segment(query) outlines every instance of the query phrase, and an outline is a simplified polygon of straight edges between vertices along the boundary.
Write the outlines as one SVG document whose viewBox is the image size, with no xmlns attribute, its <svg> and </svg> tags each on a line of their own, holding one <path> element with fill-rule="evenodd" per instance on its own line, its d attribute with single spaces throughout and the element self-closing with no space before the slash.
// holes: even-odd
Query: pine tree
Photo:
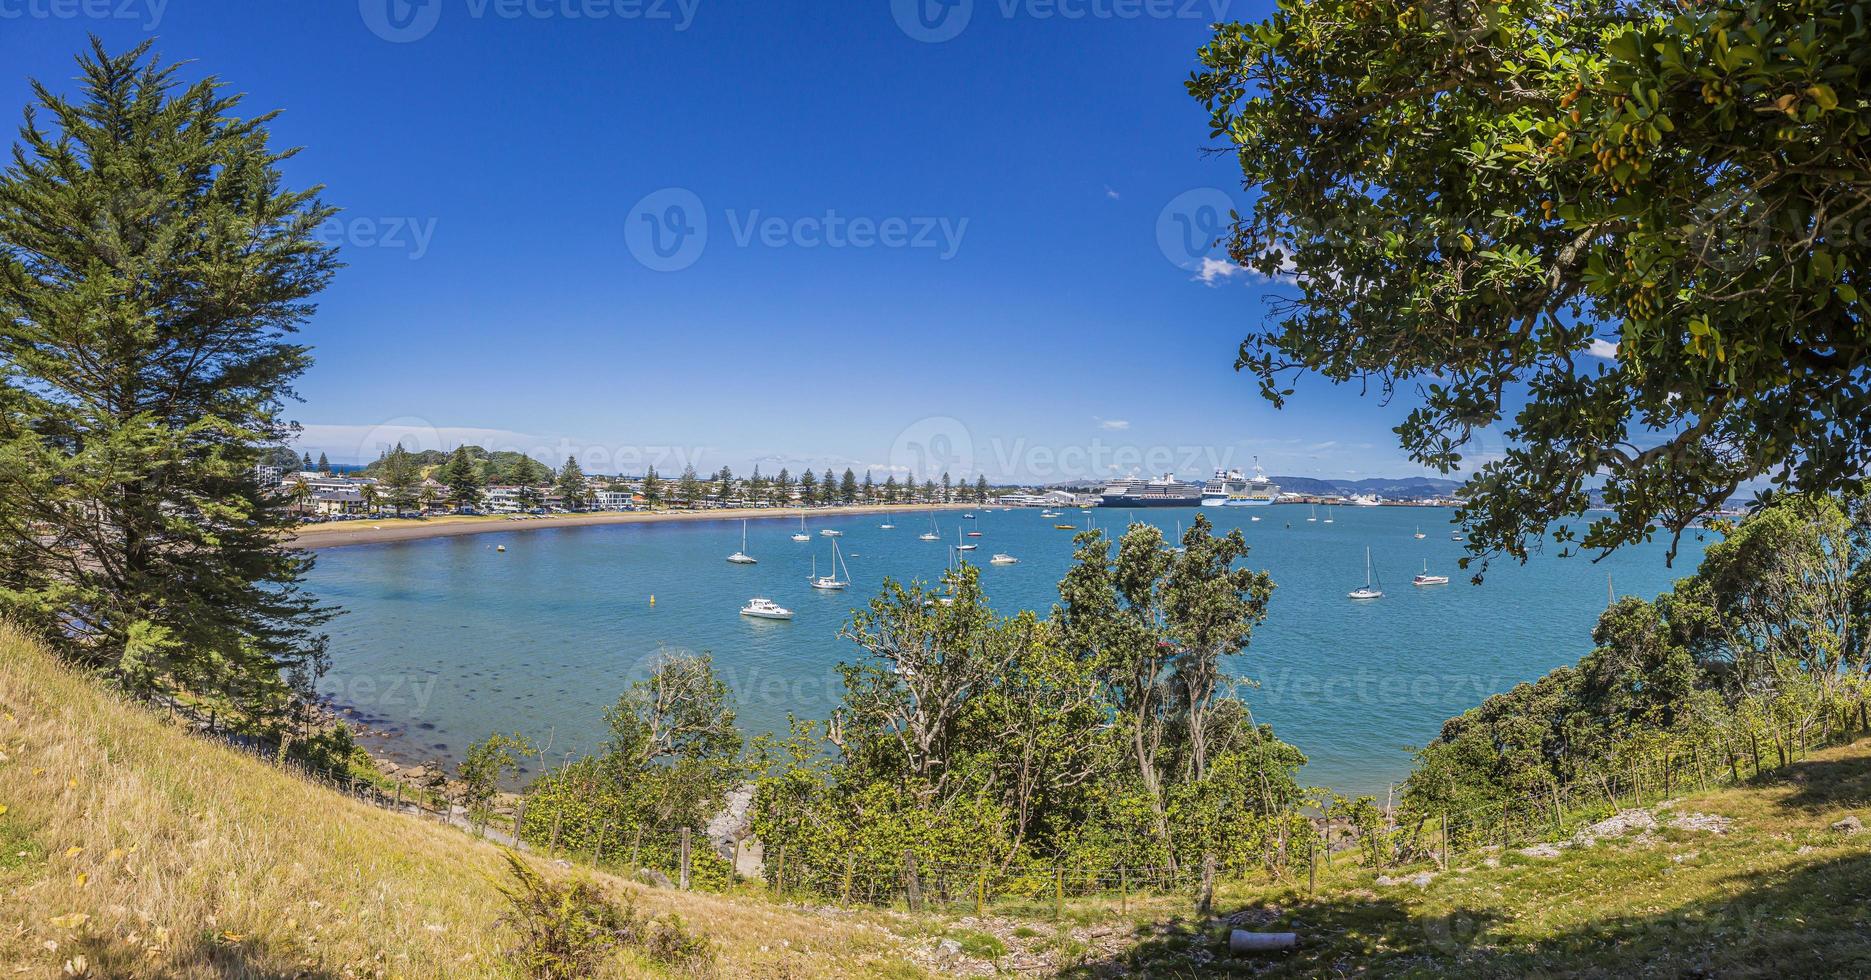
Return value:
<svg viewBox="0 0 1871 980">
<path fill-rule="evenodd" d="M 865 475 L 860 494 L 861 499 L 866 503 L 873 503 L 876 486 L 871 472 L 868 469 Z"/>
<path fill-rule="evenodd" d="M 481 480 L 479 462 L 469 453 L 469 447 L 464 446 L 456 449 L 445 466 L 442 480 L 449 486 L 448 502 L 458 510 L 477 507 L 481 500 L 483 484 Z"/>
<path fill-rule="evenodd" d="M 646 505 L 652 508 L 660 502 L 662 497 L 662 482 L 658 477 L 654 465 L 647 468 L 646 475 L 642 483 L 642 492 Z"/>
<path fill-rule="evenodd" d="M 933 480 L 925 479 L 923 486 L 923 500 L 932 502 L 936 500 L 936 488 Z"/>
<path fill-rule="evenodd" d="M 416 506 L 421 478 L 414 460 L 404 447 L 399 442 L 384 458 L 379 468 L 379 476 L 384 488 L 388 504 L 395 513 Z"/>
<path fill-rule="evenodd" d="M 847 504 L 857 501 L 858 486 L 853 469 L 847 468 L 844 472 L 840 481 L 839 490 L 840 499 Z"/>
<path fill-rule="evenodd" d="M 940 501 L 944 503 L 952 502 L 952 483 L 949 473 L 945 471 L 942 475 L 942 493 Z"/>
<path fill-rule="evenodd" d="M 591 496 L 590 486 L 577 461 L 575 456 L 568 456 L 557 477 L 556 489 L 560 496 L 562 506 L 569 510 L 580 509 L 586 506 Z"/>
<path fill-rule="evenodd" d="M 61 654 L 139 691 L 189 689 L 217 710 L 278 719 L 291 713 L 325 666 L 324 611 L 299 588 L 311 557 L 282 545 L 294 521 L 288 501 L 257 481 L 255 465 L 272 457 L 291 432 L 280 412 L 311 355 L 291 339 L 338 265 L 335 250 L 317 240 L 316 229 L 335 213 L 308 190 L 288 190 L 268 134 L 269 113 L 243 118 L 239 100 L 210 79 L 186 86 L 143 45 L 114 56 L 95 37 L 80 64 L 79 95 L 68 98 L 38 84 L 9 167 L 0 175 L 0 469 L 0 614 L 56 641 Z"/>
<path fill-rule="evenodd" d="M 677 496 L 680 501 L 692 507 L 702 499 L 701 483 L 692 465 L 686 467 L 678 480 Z"/>
<path fill-rule="evenodd" d="M 895 503 L 897 500 L 897 484 L 893 474 L 887 477 L 883 487 L 883 500 L 887 503 Z"/>
<path fill-rule="evenodd" d="M 816 487 L 817 483 L 817 478 L 813 471 L 808 468 L 800 475 L 799 482 L 801 504 L 809 506 L 817 501 Z"/>
<path fill-rule="evenodd" d="M 774 503 L 783 506 L 790 502 L 789 498 L 791 483 L 791 477 L 789 471 L 784 466 L 775 479 L 774 492 Z"/>
<path fill-rule="evenodd" d="M 330 476 L 332 472 L 330 464 L 325 453 L 321 452 L 318 458 L 317 466 L 318 472 L 323 475 Z"/>
<path fill-rule="evenodd" d="M 303 454 L 301 465 L 302 472 L 313 472 L 315 465 L 308 451 Z"/>
<path fill-rule="evenodd" d="M 819 485 L 819 500 L 821 504 L 829 505 L 836 501 L 838 493 L 838 484 L 829 466 L 823 473 Z"/>
<path fill-rule="evenodd" d="M 984 475 L 978 475 L 975 487 L 975 502 L 985 504 L 989 499 L 989 487 Z"/>
</svg>

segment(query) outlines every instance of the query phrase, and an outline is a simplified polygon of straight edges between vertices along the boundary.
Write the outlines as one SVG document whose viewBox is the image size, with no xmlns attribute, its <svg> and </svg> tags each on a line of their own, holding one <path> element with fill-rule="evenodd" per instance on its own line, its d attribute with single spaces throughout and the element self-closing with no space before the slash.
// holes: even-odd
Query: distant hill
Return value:
<svg viewBox="0 0 1871 980">
<path fill-rule="evenodd" d="M 1292 476 L 1274 476 L 1270 478 L 1286 492 L 1309 494 L 1329 494 L 1350 495 L 1373 494 L 1392 499 L 1414 499 L 1451 495 L 1464 486 L 1462 482 L 1448 479 L 1424 477 L 1374 478 L 1353 481 Z"/>
</svg>

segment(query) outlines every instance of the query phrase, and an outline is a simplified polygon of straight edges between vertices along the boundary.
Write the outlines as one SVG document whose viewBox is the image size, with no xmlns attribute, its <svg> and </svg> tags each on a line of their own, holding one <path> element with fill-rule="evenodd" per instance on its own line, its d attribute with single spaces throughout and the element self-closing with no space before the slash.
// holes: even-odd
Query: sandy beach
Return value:
<svg viewBox="0 0 1871 980">
<path fill-rule="evenodd" d="M 293 546 L 310 550 L 490 532 L 669 521 L 772 519 L 798 520 L 801 508 L 743 508 L 696 511 L 644 511 L 545 515 L 514 519 L 505 515 L 431 517 L 426 519 L 369 519 L 309 525 L 298 531 L 290 541 Z M 878 505 L 810 508 L 802 512 L 809 518 L 816 516 L 850 516 L 886 513 L 907 513 L 980 509 L 982 504 L 924 504 L 920 505 Z"/>
</svg>

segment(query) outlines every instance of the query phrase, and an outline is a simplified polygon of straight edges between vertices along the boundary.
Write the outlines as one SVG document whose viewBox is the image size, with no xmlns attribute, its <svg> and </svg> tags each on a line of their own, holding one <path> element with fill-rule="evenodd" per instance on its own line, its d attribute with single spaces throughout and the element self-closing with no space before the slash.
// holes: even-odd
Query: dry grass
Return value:
<svg viewBox="0 0 1871 980">
<path fill-rule="evenodd" d="M 510 975 L 502 953 L 513 937 L 495 924 L 504 911 L 497 887 L 505 875 L 498 850 L 455 829 L 376 809 L 291 777 L 238 752 L 197 739 L 56 664 L 39 646 L 0 625 L 0 878 L 0 963 L 33 977 L 69 973 L 116 977 L 466 977 Z M 646 912 L 679 914 L 690 929 L 715 941 L 719 973 L 728 976 L 910 976 L 895 938 L 860 922 L 820 918 L 755 901 L 659 890 L 596 874 L 599 885 L 613 894 L 631 893 Z M 606 975 L 653 975 L 646 961 L 623 956 Z"/>
</svg>

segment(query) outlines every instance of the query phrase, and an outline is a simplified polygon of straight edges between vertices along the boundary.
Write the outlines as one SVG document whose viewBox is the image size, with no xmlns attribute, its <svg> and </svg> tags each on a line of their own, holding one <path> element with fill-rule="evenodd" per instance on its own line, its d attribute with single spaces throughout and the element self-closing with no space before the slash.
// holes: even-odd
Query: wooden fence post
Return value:
<svg viewBox="0 0 1871 980">
<path fill-rule="evenodd" d="M 1213 910 L 1214 884 L 1216 864 L 1215 857 L 1211 852 L 1203 855 L 1201 888 L 1198 904 L 1198 913 L 1205 915 L 1211 914 Z"/>
<path fill-rule="evenodd" d="M 680 829 L 679 852 L 680 861 L 679 870 L 679 888 L 686 891 L 690 889 L 691 881 L 691 829 L 685 826 Z"/>
<path fill-rule="evenodd" d="M 975 914 L 978 919 L 983 914 L 988 875 L 987 868 L 984 864 L 978 874 L 975 896 Z"/>
<path fill-rule="evenodd" d="M 1441 818 L 1441 866 L 1443 870 L 1447 870 L 1449 862 L 1450 838 L 1448 816 L 1447 811 L 1443 811 Z"/>
<path fill-rule="evenodd" d="M 555 857 L 560 835 L 562 811 L 555 811 L 550 837 L 548 851 L 548 859 Z"/>
<path fill-rule="evenodd" d="M 845 858 L 845 862 L 841 893 L 841 904 L 848 907 L 851 903 L 851 895 L 855 858 L 848 853 Z"/>
<path fill-rule="evenodd" d="M 1318 841 L 1310 841 L 1308 848 L 1309 855 L 1308 870 L 1308 893 L 1309 897 L 1316 894 L 1316 883 L 1317 861 L 1319 846 Z"/>
<path fill-rule="evenodd" d="M 785 845 L 782 841 L 776 848 L 776 865 L 774 879 L 774 889 L 776 893 L 784 894 Z"/>
<path fill-rule="evenodd" d="M 1064 871 L 1063 866 L 1057 866 L 1055 870 L 1055 919 L 1063 919 L 1064 893 Z"/>
<path fill-rule="evenodd" d="M 601 861 L 604 843 L 605 839 L 608 835 L 611 825 L 607 820 L 602 826 L 600 832 L 597 837 L 593 852 L 592 863 L 595 866 L 599 865 Z"/>
<path fill-rule="evenodd" d="M 913 913 L 922 911 L 922 898 L 916 856 L 912 850 L 905 850 L 903 855 L 904 867 L 904 879 L 906 899 L 909 910 Z"/>
<path fill-rule="evenodd" d="M 1120 888 L 1120 914 L 1127 914 L 1128 900 L 1128 885 L 1127 868 L 1121 865 L 1118 869 L 1118 873 Z"/>
</svg>

